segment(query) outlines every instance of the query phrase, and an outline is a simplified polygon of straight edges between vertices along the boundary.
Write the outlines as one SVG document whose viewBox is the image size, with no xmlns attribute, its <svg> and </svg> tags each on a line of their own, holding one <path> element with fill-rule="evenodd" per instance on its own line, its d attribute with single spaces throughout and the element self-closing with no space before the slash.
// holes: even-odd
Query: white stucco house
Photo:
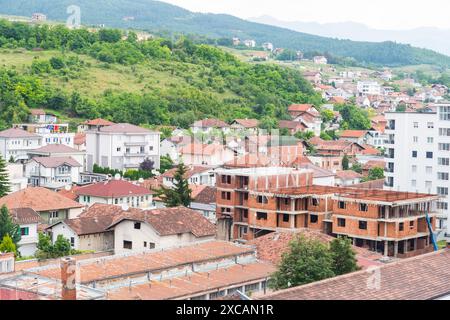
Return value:
<svg viewBox="0 0 450 320">
<path fill-rule="evenodd" d="M 20 225 L 21 239 L 18 245 L 18 249 L 22 257 L 27 257 L 34 256 L 37 250 L 38 238 L 38 225 L 41 218 L 39 214 L 34 210 L 30 208 L 19 208 L 10 210 L 10 214 L 14 222 Z"/>
<path fill-rule="evenodd" d="M 7 169 L 9 180 L 11 190 L 10 193 L 13 193 L 24 189 L 27 188 L 28 183 L 28 179 L 25 177 L 24 172 L 24 165 L 20 163 L 8 163 L 7 165 Z"/>
<path fill-rule="evenodd" d="M 140 253 L 155 249 L 167 249 L 184 245 L 204 242 L 216 239 L 216 227 L 210 221 L 194 210 L 182 207 L 168 208 L 145 211 L 127 216 L 120 219 L 110 226 L 109 230 L 114 230 L 114 250 L 115 254 L 130 253 Z"/>
<path fill-rule="evenodd" d="M 114 179 L 95 183 L 84 187 L 76 189 L 76 193 L 78 197 L 78 201 L 83 205 L 89 207 L 97 203 L 131 207 L 132 208 L 151 209 L 154 207 L 153 198 L 153 192 L 146 188 L 124 180 Z"/>
<path fill-rule="evenodd" d="M 79 182 L 80 177 L 80 173 L 82 170 L 82 165 L 74 159 L 70 157 L 35 157 L 27 162 L 25 165 L 25 174 L 31 186 L 35 187 L 40 186 L 55 190 L 58 190 L 65 187 Z"/>
<path fill-rule="evenodd" d="M 9 129 L 0 132 L 0 153 L 7 162 L 12 158 L 15 162 L 28 160 L 28 151 L 39 148 L 42 144 L 42 137 L 36 134 L 28 132 L 24 130 L 18 129 Z"/>
</svg>

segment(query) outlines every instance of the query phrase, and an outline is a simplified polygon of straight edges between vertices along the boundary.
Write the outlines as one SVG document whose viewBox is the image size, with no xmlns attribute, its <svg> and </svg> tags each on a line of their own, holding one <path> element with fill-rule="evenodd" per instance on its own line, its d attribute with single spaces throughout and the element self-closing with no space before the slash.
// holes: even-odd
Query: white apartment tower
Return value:
<svg viewBox="0 0 450 320">
<path fill-rule="evenodd" d="M 437 207 L 443 213 L 438 218 L 437 227 L 441 230 L 438 235 L 440 239 L 445 236 L 450 237 L 450 233 L 448 221 L 449 217 L 450 159 L 450 103 L 435 105 L 423 112 L 407 112 L 403 113 L 397 112 L 386 113 L 387 125 L 385 145 L 386 150 L 385 189 L 390 190 L 437 194 L 443 196 Z"/>
<path fill-rule="evenodd" d="M 155 169 L 159 169 L 160 165 L 160 133 L 152 131 L 136 126 L 129 124 L 123 123 L 104 127 L 101 127 L 96 130 L 90 130 L 86 131 L 86 141 L 87 167 L 88 171 L 92 172 L 94 164 L 104 167 L 125 171 L 139 168 L 141 163 L 148 159 L 153 160 Z"/>
</svg>

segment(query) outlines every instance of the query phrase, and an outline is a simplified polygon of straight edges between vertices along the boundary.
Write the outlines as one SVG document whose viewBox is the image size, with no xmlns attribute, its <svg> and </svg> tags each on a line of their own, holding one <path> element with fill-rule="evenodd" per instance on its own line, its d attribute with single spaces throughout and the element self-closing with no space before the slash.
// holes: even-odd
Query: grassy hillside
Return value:
<svg viewBox="0 0 450 320">
<path fill-rule="evenodd" d="M 69 30 L 62 26 L 30 26 L 19 23 L 11 23 L 0 20 L 0 109 L 0 127 L 5 127 L 13 123 L 25 121 L 30 108 L 44 108 L 52 110 L 67 118 L 82 119 L 102 117 L 118 122 L 128 122 L 136 124 L 188 126 L 196 120 L 207 117 L 216 117 L 225 120 L 236 118 L 260 118 L 265 127 L 275 127 L 278 119 L 286 118 L 286 108 L 291 103 L 321 103 L 321 98 L 298 71 L 274 65 L 260 65 L 248 64 L 217 48 L 205 45 L 197 45 L 186 39 L 175 42 L 165 39 L 156 39 L 138 43 L 131 33 L 127 40 L 122 40 L 122 33 L 117 30 L 104 29 L 97 33 L 92 33 L 85 30 Z"/>
<path fill-rule="evenodd" d="M 390 66 L 398 66 L 420 64 L 433 64 L 447 67 L 450 66 L 450 57 L 428 50 L 390 42 L 379 43 L 361 42 L 334 39 L 316 36 L 276 27 L 251 22 L 228 15 L 221 15 L 193 13 L 179 7 L 156 1 L 148 0 L 7 0 L 0 0 L 0 13 L 14 15 L 23 15 L 30 16 L 34 12 L 41 12 L 47 14 L 50 19 L 64 22 L 67 18 L 67 7 L 74 4 L 80 6 L 82 23 L 94 25 L 103 24 L 110 27 L 140 29 L 148 30 L 154 32 L 170 32 L 193 34 L 214 38 L 229 38 L 236 36 L 245 39 L 249 38 L 254 39 L 259 43 L 268 41 L 273 42 L 275 46 L 294 49 L 312 53 L 327 53 L 340 57 L 350 57 L 363 64 L 374 64 Z M 123 17 L 134 17 L 134 20 L 124 20 Z"/>
</svg>

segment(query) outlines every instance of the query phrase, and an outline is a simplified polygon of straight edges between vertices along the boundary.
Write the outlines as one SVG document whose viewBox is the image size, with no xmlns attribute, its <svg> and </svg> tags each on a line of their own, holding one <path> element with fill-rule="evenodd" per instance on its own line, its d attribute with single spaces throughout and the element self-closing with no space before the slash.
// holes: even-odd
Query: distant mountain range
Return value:
<svg viewBox="0 0 450 320">
<path fill-rule="evenodd" d="M 272 25 L 297 31 L 327 37 L 342 39 L 347 39 L 357 41 L 369 41 L 373 42 L 394 41 L 401 43 L 408 44 L 418 47 L 430 49 L 439 52 L 443 54 L 450 55 L 450 29 L 442 29 L 430 27 L 423 27 L 407 30 L 388 30 L 374 29 L 360 23 L 350 22 L 326 23 L 323 24 L 314 22 L 291 21 L 291 22 L 279 20 L 270 16 L 260 16 L 262 17 L 250 18 L 249 20 L 254 22 Z"/>
<path fill-rule="evenodd" d="M 362 64 L 371 64 L 389 66 L 397 66 L 423 64 L 431 64 L 450 68 L 450 57 L 432 51 L 392 42 L 361 42 L 323 37 L 269 25 L 247 21 L 230 15 L 193 13 L 180 7 L 157 1 L 149 0 L 0 0 L 0 13 L 9 15 L 30 16 L 36 12 L 44 13 L 52 20 L 65 22 L 68 16 L 67 9 L 70 5 L 78 5 L 81 9 L 81 23 L 85 25 L 96 25 L 103 24 L 108 27 L 141 29 L 153 32 L 171 32 L 201 35 L 212 38 L 230 38 L 235 36 L 244 39 L 254 39 L 260 44 L 264 42 L 271 42 L 277 47 L 288 48 L 318 54 L 328 53 L 334 56 L 352 58 Z"/>
</svg>

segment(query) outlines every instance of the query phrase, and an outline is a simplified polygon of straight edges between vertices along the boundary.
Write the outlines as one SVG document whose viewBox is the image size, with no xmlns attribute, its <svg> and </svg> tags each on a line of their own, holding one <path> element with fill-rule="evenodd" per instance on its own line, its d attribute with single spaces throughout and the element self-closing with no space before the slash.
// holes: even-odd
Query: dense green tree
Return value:
<svg viewBox="0 0 450 320">
<path fill-rule="evenodd" d="M 0 210 L 0 239 L 3 239 L 6 235 L 10 236 L 14 244 L 16 244 L 16 245 L 20 242 L 21 238 L 21 233 L 20 226 L 14 222 L 14 221 L 9 212 L 9 211 L 6 206 L 2 206 Z"/>
<path fill-rule="evenodd" d="M 332 268 L 335 275 L 337 276 L 353 272 L 358 270 L 359 268 L 357 264 L 356 254 L 352 247 L 352 243 L 350 239 L 342 237 L 333 240 L 330 244 L 330 250 L 333 262 Z"/>
<path fill-rule="evenodd" d="M 185 177 L 187 171 L 187 167 L 182 163 L 180 163 L 174 175 L 173 188 L 168 188 L 163 186 L 160 190 L 157 191 L 158 195 L 163 201 L 167 207 L 173 207 L 182 206 L 189 207 L 192 201 L 191 194 L 192 192 L 189 186 L 189 182 Z"/>
<path fill-rule="evenodd" d="M 333 258 L 327 246 L 319 241 L 299 236 L 290 243 L 289 250 L 282 255 L 282 259 L 277 271 L 271 277 L 269 286 L 276 290 L 285 289 L 318 281 L 335 276 L 333 269 Z"/>
<path fill-rule="evenodd" d="M 1 237 L 2 241 L 0 243 L 0 252 L 12 253 L 17 254 L 17 248 L 13 241 L 9 235 L 5 235 L 2 239 Z"/>
<path fill-rule="evenodd" d="M 384 168 L 378 167 L 377 167 L 369 170 L 369 175 L 368 173 L 367 181 L 379 180 L 384 178 L 385 177 L 384 172 Z"/>
<path fill-rule="evenodd" d="M 174 163 L 170 156 L 166 155 L 167 156 L 161 156 L 160 161 L 160 170 L 159 170 L 161 174 L 163 174 L 167 171 L 173 168 L 174 164 Z"/>
<path fill-rule="evenodd" d="M 7 164 L 4 158 L 0 155 L 0 198 L 10 193 L 11 189 L 7 167 Z"/>
<path fill-rule="evenodd" d="M 342 170 L 349 170 L 350 168 L 350 163 L 349 158 L 347 154 L 345 154 L 342 160 Z"/>
<path fill-rule="evenodd" d="M 371 121 L 370 120 L 368 111 L 360 108 L 353 104 L 345 104 L 343 105 L 336 106 L 336 110 L 340 112 L 343 120 L 342 119 L 341 127 L 346 129 L 355 130 L 366 130 L 370 129 L 371 125 Z"/>
</svg>

